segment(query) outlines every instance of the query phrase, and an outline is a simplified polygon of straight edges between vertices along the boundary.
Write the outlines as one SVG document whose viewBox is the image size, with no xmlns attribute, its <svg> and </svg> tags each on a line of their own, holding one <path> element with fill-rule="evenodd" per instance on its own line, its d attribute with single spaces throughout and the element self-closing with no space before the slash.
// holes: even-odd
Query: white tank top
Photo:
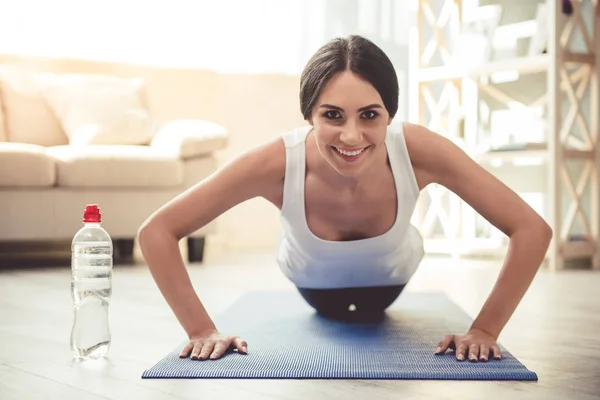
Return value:
<svg viewBox="0 0 600 400">
<path fill-rule="evenodd" d="M 309 229 L 305 214 L 305 173 L 306 169 L 305 144 L 306 138 L 312 127 L 306 126 L 282 134 L 286 149 L 286 166 L 282 207 L 280 216 L 282 228 L 277 251 L 277 261 L 284 275 L 299 288 L 315 289 L 397 285 L 406 284 L 414 273 L 422 259 L 424 253 L 422 237 L 410 222 L 419 194 L 419 190 L 409 157 L 402 129 L 396 131 L 388 127 L 385 142 L 397 192 L 398 203 L 396 220 L 391 229 L 379 236 L 364 239 L 348 241 L 328 241 L 315 236 Z"/>
</svg>

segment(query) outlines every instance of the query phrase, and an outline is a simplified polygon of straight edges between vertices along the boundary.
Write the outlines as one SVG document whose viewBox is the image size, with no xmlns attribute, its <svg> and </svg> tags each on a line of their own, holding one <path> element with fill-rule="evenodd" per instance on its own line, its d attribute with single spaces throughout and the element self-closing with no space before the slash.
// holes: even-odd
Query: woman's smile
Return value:
<svg viewBox="0 0 600 400">
<path fill-rule="evenodd" d="M 360 148 L 346 149 L 341 147 L 331 146 L 331 147 L 337 155 L 339 157 L 343 160 L 347 162 L 354 162 L 361 158 L 370 147 L 368 146 Z"/>
</svg>

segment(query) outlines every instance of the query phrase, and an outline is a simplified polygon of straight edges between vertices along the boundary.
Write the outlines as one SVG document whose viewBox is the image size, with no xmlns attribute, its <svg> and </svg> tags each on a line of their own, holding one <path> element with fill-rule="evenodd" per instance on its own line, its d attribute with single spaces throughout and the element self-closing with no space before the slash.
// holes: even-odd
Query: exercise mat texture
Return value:
<svg viewBox="0 0 600 400">
<path fill-rule="evenodd" d="M 240 298 L 222 314 L 213 319 L 221 332 L 240 336 L 248 342 L 249 354 L 245 355 L 231 350 L 220 359 L 199 361 L 179 358 L 179 353 L 187 342 L 180 343 L 172 352 L 142 374 L 142 378 L 230 378 L 291 379 L 419 379 L 442 380 L 537 380 L 537 375 L 529 370 L 501 345 L 503 359 L 476 363 L 456 360 L 454 352 L 450 351 L 443 355 L 435 355 L 434 350 L 445 334 L 466 332 L 472 320 L 444 294 L 404 292 L 379 320 L 367 321 L 363 320 L 347 321 L 332 320 L 316 314 L 295 291 L 250 292 Z"/>
</svg>

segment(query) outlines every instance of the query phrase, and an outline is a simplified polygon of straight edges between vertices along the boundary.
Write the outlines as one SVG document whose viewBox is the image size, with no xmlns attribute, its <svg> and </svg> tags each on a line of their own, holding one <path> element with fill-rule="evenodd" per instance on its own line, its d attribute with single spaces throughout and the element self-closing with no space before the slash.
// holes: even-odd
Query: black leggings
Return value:
<svg viewBox="0 0 600 400">
<path fill-rule="evenodd" d="M 406 285 L 399 285 L 395 286 L 365 287 L 334 289 L 312 289 L 298 288 L 299 292 L 308 304 L 314 308 L 321 315 L 338 319 L 342 319 L 359 317 L 377 317 L 383 315 L 385 310 L 396 300 L 403 290 Z"/>
</svg>

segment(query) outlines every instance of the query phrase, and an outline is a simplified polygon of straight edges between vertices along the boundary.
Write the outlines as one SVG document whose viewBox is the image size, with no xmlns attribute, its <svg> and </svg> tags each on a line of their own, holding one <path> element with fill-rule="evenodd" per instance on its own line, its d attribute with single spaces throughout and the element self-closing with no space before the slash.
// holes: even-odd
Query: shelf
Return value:
<svg viewBox="0 0 600 400">
<path fill-rule="evenodd" d="M 458 238 L 454 239 L 446 238 L 424 238 L 424 248 L 427 253 L 434 254 L 446 254 L 458 256 L 481 256 L 504 257 L 508 249 L 509 243 L 508 238 L 501 239 L 481 238 Z M 572 259 L 589 258 L 594 257 L 597 251 L 597 247 L 593 241 L 583 240 L 560 241 L 559 247 L 561 256 L 567 259 Z"/>
<path fill-rule="evenodd" d="M 449 254 L 459 256 L 487 256 L 500 257 L 505 256 L 508 248 L 508 240 L 483 238 L 459 238 L 455 239 L 443 238 L 424 238 L 424 249 L 426 253 L 433 254 Z"/>
<path fill-rule="evenodd" d="M 523 150 L 501 151 L 496 151 L 484 153 L 476 154 L 475 153 L 472 157 L 476 162 L 481 163 L 493 163 L 494 161 L 511 162 L 517 159 L 529 158 L 533 158 L 545 160 L 548 158 L 548 150 L 535 149 L 537 150 Z"/>
<path fill-rule="evenodd" d="M 443 81 L 466 78 L 473 78 L 502 72 L 513 71 L 519 73 L 536 73 L 546 71 L 551 60 L 548 54 L 544 54 L 537 56 L 523 57 L 494 61 L 485 64 L 470 68 L 459 65 L 454 66 L 426 67 L 417 71 L 417 78 L 419 82 L 426 82 Z M 565 51 L 562 56 L 564 62 L 595 65 L 596 60 L 595 54 L 582 54 L 574 52 Z"/>
<path fill-rule="evenodd" d="M 545 161 L 552 157 L 547 148 L 538 148 L 536 149 L 515 150 L 499 151 L 491 151 L 484 153 L 472 154 L 471 156 L 477 163 L 490 163 L 496 161 L 511 162 L 517 159 L 529 159 L 536 158 Z M 593 159 L 595 154 L 594 150 L 563 149 L 563 157 L 570 159 Z"/>
<path fill-rule="evenodd" d="M 598 117 L 600 81 L 597 67 L 600 38 L 600 17 L 600 1 L 585 0 L 588 7 L 574 7 L 571 15 L 565 15 L 558 1 L 546 0 L 544 15 L 538 13 L 522 24 L 507 26 L 499 25 L 495 34 L 468 25 L 469 34 L 479 34 L 482 43 L 488 41 L 486 50 L 509 43 L 505 38 L 518 35 L 533 40 L 529 49 L 537 52 L 543 45 L 547 50 L 546 54 L 506 58 L 477 64 L 475 49 L 463 46 L 458 54 L 452 52 L 467 20 L 461 19 L 467 3 L 457 0 L 435 0 L 436 4 L 443 3 L 443 7 L 433 7 L 434 0 L 417 0 L 416 26 L 413 44 L 414 61 L 411 65 L 411 117 L 415 123 L 437 129 L 441 126 L 475 162 L 528 191 L 534 187 L 543 189 L 541 196 L 536 196 L 540 211 L 554 232 L 546 257 L 551 270 L 560 269 L 572 261 L 587 262 L 590 268 L 600 270 L 600 186 L 598 182 L 600 155 L 596 142 L 600 124 Z M 506 255 L 506 241 L 480 238 L 475 211 L 447 190 L 435 186 L 423 191 L 418 204 L 414 222 L 418 228 L 423 228 L 426 252 L 454 255 Z M 493 149 L 486 148 L 493 143 L 479 130 L 482 119 L 488 124 L 498 124 L 498 130 L 488 129 L 490 133 L 502 130 L 517 140 L 542 140 L 546 143 L 524 143 Z M 522 117 L 518 114 L 491 118 L 491 112 L 504 107 L 523 112 Z M 548 35 L 543 39 L 536 31 L 540 25 Z M 518 133 L 533 128 L 531 139 Z M 476 11 L 479 6 L 468 5 L 470 11 Z M 495 45 L 492 40 L 502 37 Z"/>
<path fill-rule="evenodd" d="M 573 241 L 563 242 L 560 246 L 560 253 L 565 259 L 569 259 L 584 258 L 594 257 L 597 250 L 597 246 L 593 242 L 587 241 Z"/>
<path fill-rule="evenodd" d="M 595 65 L 596 61 L 596 54 L 594 53 L 584 54 L 575 52 L 565 51 L 562 55 L 563 61 L 567 63 L 573 63 L 584 64 Z"/>
<path fill-rule="evenodd" d="M 416 71 L 416 77 L 419 82 L 426 82 L 443 81 L 488 75 L 499 72 L 513 71 L 523 73 L 533 73 L 546 71 L 551 60 L 547 54 L 530 57 L 524 57 L 495 61 L 469 69 L 461 66 L 445 66 L 424 68 Z"/>
</svg>

